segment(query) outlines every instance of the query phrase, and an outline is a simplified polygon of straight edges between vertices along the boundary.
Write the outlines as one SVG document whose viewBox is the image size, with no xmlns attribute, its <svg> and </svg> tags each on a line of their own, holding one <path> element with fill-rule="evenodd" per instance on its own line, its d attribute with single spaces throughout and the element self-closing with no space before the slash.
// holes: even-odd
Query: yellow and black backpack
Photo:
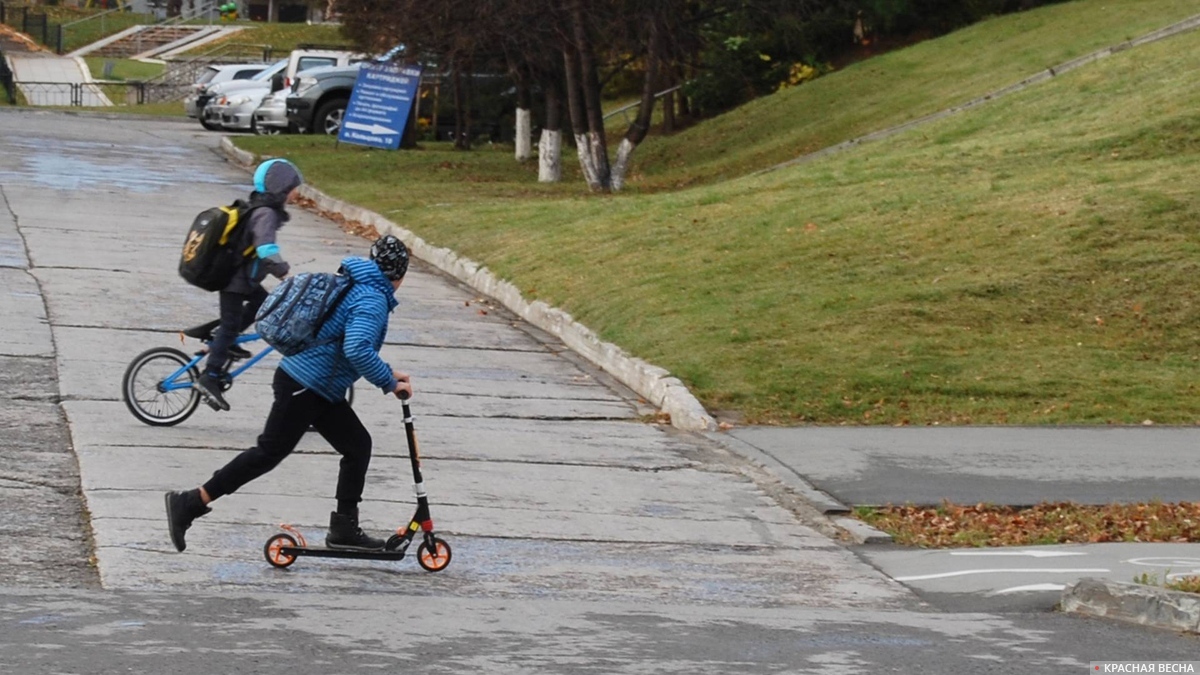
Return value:
<svg viewBox="0 0 1200 675">
<path fill-rule="evenodd" d="M 242 232 L 251 209 L 245 201 L 237 200 L 232 205 L 211 208 L 202 212 L 196 217 L 188 231 L 182 250 L 179 266 L 180 276 L 191 284 L 208 291 L 218 291 L 226 287 L 242 264 L 254 256 L 254 247 L 241 248 Z"/>
</svg>

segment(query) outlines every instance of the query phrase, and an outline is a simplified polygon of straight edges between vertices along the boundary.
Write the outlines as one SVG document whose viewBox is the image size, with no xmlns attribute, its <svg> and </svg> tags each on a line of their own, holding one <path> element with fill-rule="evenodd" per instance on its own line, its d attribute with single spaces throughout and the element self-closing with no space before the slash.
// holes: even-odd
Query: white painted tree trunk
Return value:
<svg viewBox="0 0 1200 675">
<path fill-rule="evenodd" d="M 626 174 L 631 157 L 637 146 L 627 138 L 623 138 L 618 148 L 617 157 L 612 169 L 612 175 L 611 179 L 613 191 L 620 191 L 623 187 Z"/>
<path fill-rule="evenodd" d="M 562 178 L 561 154 L 562 142 L 562 134 L 561 130 L 552 131 L 543 129 L 539 142 L 539 182 L 560 182 Z"/>
<path fill-rule="evenodd" d="M 522 162 L 529 160 L 532 156 L 531 127 L 531 110 L 524 108 L 516 108 L 515 137 L 515 157 L 517 161 Z"/>
<path fill-rule="evenodd" d="M 590 134 L 575 134 L 575 138 L 577 150 L 583 176 L 590 189 L 594 191 L 602 189 L 599 173 L 590 139 Z"/>
</svg>

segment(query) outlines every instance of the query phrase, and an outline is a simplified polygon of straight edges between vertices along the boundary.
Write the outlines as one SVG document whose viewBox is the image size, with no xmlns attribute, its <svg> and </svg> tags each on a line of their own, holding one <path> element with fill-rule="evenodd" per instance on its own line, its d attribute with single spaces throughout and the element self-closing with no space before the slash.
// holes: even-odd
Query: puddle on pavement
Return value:
<svg viewBox="0 0 1200 675">
<path fill-rule="evenodd" d="M 178 146 L 146 146 L 63 140 L 43 137 L 30 137 L 21 139 L 6 140 L 6 144 L 18 149 L 22 153 L 20 170 L 0 170 L 0 184 L 26 184 L 66 190 L 108 190 L 117 189 L 138 192 L 151 192 L 178 185 L 199 183 L 216 184 L 237 184 L 205 173 L 188 160 L 189 150 Z"/>
</svg>

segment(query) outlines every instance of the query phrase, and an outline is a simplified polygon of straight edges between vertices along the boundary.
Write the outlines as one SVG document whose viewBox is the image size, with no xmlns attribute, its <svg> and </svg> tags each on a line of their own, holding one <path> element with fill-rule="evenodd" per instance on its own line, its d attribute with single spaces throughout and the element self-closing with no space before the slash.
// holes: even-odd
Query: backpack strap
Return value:
<svg viewBox="0 0 1200 675">
<path fill-rule="evenodd" d="M 255 210 L 262 207 L 262 205 L 252 205 L 248 202 L 238 198 L 229 208 L 221 207 L 225 210 L 234 212 L 232 217 L 238 221 L 245 224 L 248 232 L 250 214 Z M 255 251 L 251 234 L 251 239 L 248 243 L 247 247 L 242 251 L 243 258 L 249 258 Z"/>
</svg>

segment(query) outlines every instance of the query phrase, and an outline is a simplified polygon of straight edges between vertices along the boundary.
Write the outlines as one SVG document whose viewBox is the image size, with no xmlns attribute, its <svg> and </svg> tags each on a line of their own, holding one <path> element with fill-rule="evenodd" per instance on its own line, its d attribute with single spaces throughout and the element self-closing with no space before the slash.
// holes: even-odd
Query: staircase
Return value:
<svg viewBox="0 0 1200 675">
<path fill-rule="evenodd" d="M 171 25 L 137 26 L 114 40 L 87 52 L 88 56 L 111 58 L 128 58 L 158 50 L 168 45 L 191 38 L 196 39 L 213 30 L 207 26 Z"/>
</svg>

